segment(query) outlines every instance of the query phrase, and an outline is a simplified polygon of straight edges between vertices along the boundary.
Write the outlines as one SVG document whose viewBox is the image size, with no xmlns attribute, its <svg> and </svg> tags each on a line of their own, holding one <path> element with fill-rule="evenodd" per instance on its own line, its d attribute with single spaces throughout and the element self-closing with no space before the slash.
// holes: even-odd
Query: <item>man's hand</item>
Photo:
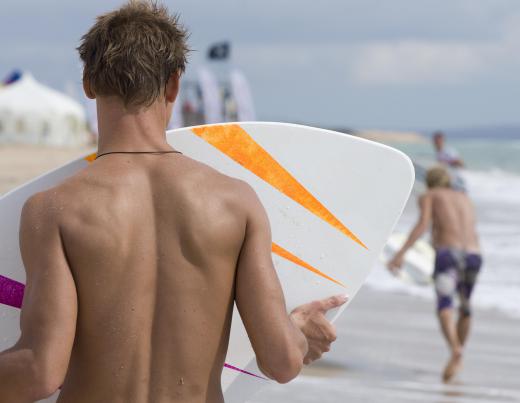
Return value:
<svg viewBox="0 0 520 403">
<path fill-rule="evenodd" d="M 397 275 L 402 265 L 404 260 L 404 256 L 401 254 L 397 254 L 387 263 L 387 267 L 389 270 L 393 275 Z"/>
<path fill-rule="evenodd" d="M 304 364 L 308 364 L 320 358 L 324 352 L 330 351 L 330 346 L 336 339 L 336 331 L 334 326 L 326 319 L 325 314 L 330 310 L 336 308 L 344 304 L 347 300 L 347 296 L 335 296 L 323 300 L 317 301 L 302 305 L 296 308 L 291 312 L 290 317 L 294 324 L 299 328 L 306 338 L 308 343 L 308 352 L 304 359 Z"/>
</svg>

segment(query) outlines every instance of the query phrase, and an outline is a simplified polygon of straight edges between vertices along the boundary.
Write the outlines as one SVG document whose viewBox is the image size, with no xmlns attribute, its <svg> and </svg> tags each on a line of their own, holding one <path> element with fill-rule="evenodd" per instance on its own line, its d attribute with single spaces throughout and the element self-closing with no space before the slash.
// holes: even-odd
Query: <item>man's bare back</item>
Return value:
<svg viewBox="0 0 520 403">
<path fill-rule="evenodd" d="M 76 338 L 67 377 L 60 398 L 60 402 L 129 401 L 221 401 L 219 376 L 213 376 L 222 370 L 226 353 L 234 295 L 234 280 L 238 257 L 244 237 L 247 218 L 246 206 L 250 205 L 251 192 L 243 184 L 179 154 L 159 155 L 111 155 L 100 158 L 88 168 L 56 189 L 56 200 L 66 253 L 77 288 L 79 309 Z"/>
<path fill-rule="evenodd" d="M 479 252 L 478 236 L 475 230 L 475 216 L 473 206 L 469 198 L 465 193 L 449 188 L 434 188 L 428 190 L 421 201 L 423 208 L 431 208 L 432 220 L 432 240 L 433 246 L 437 249 L 444 247 L 447 248 L 454 248 L 470 252 Z M 431 207 L 427 206 L 431 203 Z"/>
<path fill-rule="evenodd" d="M 420 212 L 419 217 L 407 240 L 389 263 L 389 268 L 394 271 L 402 265 L 406 251 L 419 239 L 421 235 L 431 227 L 432 244 L 436 250 L 445 248 L 458 250 L 467 253 L 478 253 L 480 248 L 476 228 L 474 208 L 468 196 L 463 192 L 446 187 L 432 187 L 419 197 L 419 206 Z"/>
</svg>

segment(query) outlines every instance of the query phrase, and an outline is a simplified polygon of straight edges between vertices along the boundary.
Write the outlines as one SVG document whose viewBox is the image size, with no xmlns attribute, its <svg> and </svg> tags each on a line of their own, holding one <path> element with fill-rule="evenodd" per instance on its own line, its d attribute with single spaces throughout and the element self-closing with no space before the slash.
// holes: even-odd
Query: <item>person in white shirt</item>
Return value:
<svg viewBox="0 0 520 403">
<path fill-rule="evenodd" d="M 433 142 L 436 152 L 436 160 L 446 167 L 451 176 L 452 186 L 455 190 L 466 192 L 467 190 L 465 181 L 460 172 L 460 168 L 464 168 L 465 165 L 458 152 L 453 148 L 445 146 L 445 136 L 443 132 L 438 131 L 433 134 Z"/>
</svg>

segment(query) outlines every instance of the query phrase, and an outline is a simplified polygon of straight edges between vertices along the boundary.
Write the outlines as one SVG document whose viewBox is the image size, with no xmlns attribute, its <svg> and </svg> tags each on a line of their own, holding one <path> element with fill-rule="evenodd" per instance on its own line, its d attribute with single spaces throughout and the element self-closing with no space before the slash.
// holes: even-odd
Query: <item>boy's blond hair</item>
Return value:
<svg viewBox="0 0 520 403">
<path fill-rule="evenodd" d="M 436 166 L 428 170 L 426 174 L 426 183 L 428 188 L 441 187 L 451 187 L 451 180 L 449 172 L 444 167 L 440 166 Z"/>
</svg>

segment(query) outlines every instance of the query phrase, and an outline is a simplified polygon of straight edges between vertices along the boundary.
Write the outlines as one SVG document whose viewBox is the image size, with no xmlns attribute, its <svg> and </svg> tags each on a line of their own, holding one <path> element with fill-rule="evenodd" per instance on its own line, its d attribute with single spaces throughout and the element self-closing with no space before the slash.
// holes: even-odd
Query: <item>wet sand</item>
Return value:
<svg viewBox="0 0 520 403">
<path fill-rule="evenodd" d="M 286 385 L 271 384 L 252 399 L 249 403 L 296 402 L 300 403 L 387 402 L 455 403 L 506 402 L 520 402 L 520 320 L 510 318 L 496 311 L 478 309 L 474 313 L 474 324 L 465 353 L 463 370 L 450 385 L 441 382 L 441 372 L 449 356 L 439 330 L 432 302 L 406 295 L 373 291 L 365 286 L 337 323 L 338 339 L 330 353 L 322 360 L 310 366 L 294 381 Z"/>
</svg>

